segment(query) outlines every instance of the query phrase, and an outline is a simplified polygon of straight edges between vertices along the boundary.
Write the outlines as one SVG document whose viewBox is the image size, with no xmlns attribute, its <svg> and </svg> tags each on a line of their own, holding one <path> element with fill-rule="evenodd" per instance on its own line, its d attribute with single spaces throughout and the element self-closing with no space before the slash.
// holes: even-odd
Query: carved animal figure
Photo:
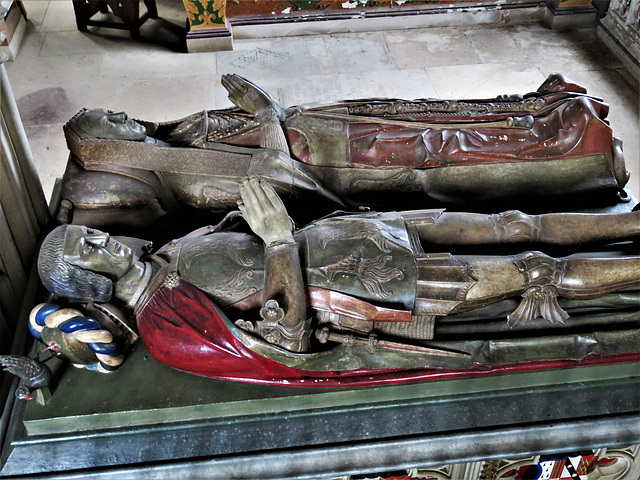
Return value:
<svg viewBox="0 0 640 480">
<path fill-rule="evenodd" d="M 27 357 L 19 355 L 0 355 L 0 365 L 2 365 L 5 371 L 10 373 L 20 378 L 20 382 L 15 392 L 16 398 L 23 400 L 33 400 L 33 391 L 43 388 L 49 385 L 51 379 L 52 373 L 49 367 L 43 363 Z"/>
</svg>

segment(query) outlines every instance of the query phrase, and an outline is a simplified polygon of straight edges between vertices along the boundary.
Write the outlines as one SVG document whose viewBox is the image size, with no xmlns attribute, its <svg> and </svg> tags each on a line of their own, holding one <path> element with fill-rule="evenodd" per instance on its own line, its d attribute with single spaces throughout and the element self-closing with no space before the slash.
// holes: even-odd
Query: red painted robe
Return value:
<svg viewBox="0 0 640 480">
<path fill-rule="evenodd" d="M 491 373 L 501 373 L 534 369 L 565 367 L 583 364 L 618 362 L 638 359 L 638 354 L 610 356 L 593 355 L 577 360 L 557 360 L 532 362 L 516 365 L 485 366 L 477 365 L 464 369 L 370 369 L 327 371 L 319 371 L 289 367 L 255 352 L 232 332 L 238 330 L 202 291 L 181 280 L 175 287 L 171 288 L 164 284 L 154 292 L 138 313 L 137 319 L 140 336 L 153 357 L 164 364 L 188 372 L 208 377 L 254 383 L 287 385 L 308 387 L 351 386 L 362 386 Z"/>
</svg>

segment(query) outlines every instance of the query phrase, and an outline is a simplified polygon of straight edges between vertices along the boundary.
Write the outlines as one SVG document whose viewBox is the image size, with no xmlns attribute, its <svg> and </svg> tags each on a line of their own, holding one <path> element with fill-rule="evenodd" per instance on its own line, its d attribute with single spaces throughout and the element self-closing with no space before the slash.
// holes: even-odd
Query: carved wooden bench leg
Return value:
<svg viewBox="0 0 640 480">
<path fill-rule="evenodd" d="M 140 36 L 139 25 L 138 18 L 139 20 L 139 1 L 121 0 L 117 1 L 109 0 L 107 2 L 116 16 L 122 20 L 131 34 L 132 39 Z"/>
<path fill-rule="evenodd" d="M 74 1 L 73 2 L 76 20 L 76 24 L 79 31 L 86 31 L 91 15 L 90 10 L 90 6 L 83 1 Z"/>
<path fill-rule="evenodd" d="M 141 17 L 139 17 L 140 9 L 139 0 L 73 0 L 77 26 L 80 31 L 86 31 L 88 26 L 95 26 L 107 28 L 115 28 L 129 30 L 132 38 L 136 38 L 140 36 L 140 26 L 149 18 L 158 18 L 157 6 L 155 0 L 143 0 L 148 11 Z M 96 12 L 107 13 L 110 9 L 123 23 L 103 20 L 91 20 L 91 18 Z"/>
<path fill-rule="evenodd" d="M 149 13 L 149 18 L 156 19 L 158 18 L 158 13 L 156 4 L 156 0 L 144 0 L 144 3 Z"/>
</svg>

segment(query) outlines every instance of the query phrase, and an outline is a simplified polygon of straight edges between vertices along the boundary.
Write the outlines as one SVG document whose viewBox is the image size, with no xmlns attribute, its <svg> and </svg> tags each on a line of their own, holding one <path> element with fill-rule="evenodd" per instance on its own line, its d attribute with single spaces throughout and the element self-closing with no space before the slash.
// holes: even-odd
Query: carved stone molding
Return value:
<svg viewBox="0 0 640 480">
<path fill-rule="evenodd" d="M 466 1 L 452 2 L 445 0 L 235 0 L 182 0 L 189 19 L 190 30 L 187 35 L 187 44 L 189 52 L 225 50 L 232 49 L 232 37 L 245 38 L 260 38 L 266 36 L 303 35 L 311 33 L 341 33 L 357 31 L 377 31 L 382 25 L 388 30 L 407 28 L 407 18 L 413 27 L 424 27 L 441 25 L 444 17 L 455 15 L 457 24 L 512 24 L 529 22 L 533 18 L 542 19 L 553 28 L 573 28 L 594 26 L 597 13 L 590 0 L 550 0 L 545 3 L 528 2 L 525 6 L 518 0 L 497 1 L 493 0 L 482 0 L 473 4 Z"/>
<path fill-rule="evenodd" d="M 612 0 L 609 7 L 607 14 L 600 22 L 598 26 L 597 33 L 599 37 L 623 62 L 635 81 L 640 81 L 640 0 Z"/>
<path fill-rule="evenodd" d="M 440 480 L 522 480 L 526 479 L 547 480 L 560 480 L 569 479 L 573 471 L 574 478 L 582 480 L 635 480 L 640 477 L 640 444 L 627 447 L 594 449 L 591 453 L 585 452 L 570 454 L 548 455 L 544 456 L 538 455 L 514 459 L 506 459 L 422 468 L 417 468 L 407 471 L 407 480 L 419 479 Z"/>
</svg>

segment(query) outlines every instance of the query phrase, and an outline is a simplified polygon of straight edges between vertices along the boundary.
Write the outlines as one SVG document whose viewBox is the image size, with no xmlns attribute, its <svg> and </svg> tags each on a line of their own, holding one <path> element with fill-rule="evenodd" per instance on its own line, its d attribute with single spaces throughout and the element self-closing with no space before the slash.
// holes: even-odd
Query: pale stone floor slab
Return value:
<svg viewBox="0 0 640 480">
<path fill-rule="evenodd" d="M 82 107 L 102 107 L 127 111 L 134 117 L 152 120 L 177 119 L 196 111 L 231 106 L 218 78 L 224 73 L 238 73 L 258 83 L 286 106 L 310 102 L 373 97 L 418 98 L 484 98 L 501 94 L 534 92 L 549 73 L 561 72 L 586 86 L 590 93 L 602 96 L 611 106 L 609 117 L 615 134 L 623 139 L 628 167 L 633 172 L 631 187 L 636 196 L 640 196 L 640 132 L 638 87 L 627 82 L 621 64 L 597 38 L 594 28 L 567 32 L 552 31 L 539 24 L 503 26 L 461 26 L 357 33 L 235 40 L 234 51 L 196 54 L 184 54 L 185 16 L 179 1 L 157 0 L 161 20 L 150 20 L 143 26 L 141 40 L 131 40 L 128 32 L 90 27 L 87 33 L 77 32 L 71 2 L 58 0 L 23 0 L 30 15 L 28 32 L 16 60 L 6 65 L 47 196 L 51 194 L 55 179 L 63 174 L 67 153 L 61 127 L 67 119 Z"/>
</svg>

